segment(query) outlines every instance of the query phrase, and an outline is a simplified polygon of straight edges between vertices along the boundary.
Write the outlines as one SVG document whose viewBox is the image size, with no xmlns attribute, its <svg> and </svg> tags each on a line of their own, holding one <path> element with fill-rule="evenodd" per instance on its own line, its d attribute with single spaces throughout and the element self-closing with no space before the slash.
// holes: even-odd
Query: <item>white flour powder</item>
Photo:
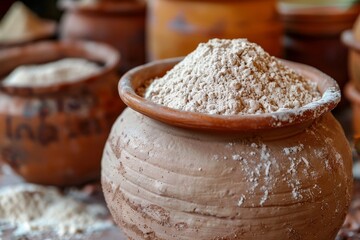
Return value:
<svg viewBox="0 0 360 240">
<path fill-rule="evenodd" d="M 51 231 L 62 237 L 69 235 L 90 233 L 95 231 L 104 229 L 112 226 L 112 221 L 101 219 L 107 212 L 103 206 L 95 204 L 89 205 L 74 199 L 74 198 L 60 194 L 55 188 L 28 184 L 19 185 L 6 187 L 0 190 L 0 233 L 2 231 L 1 226 L 16 227 L 16 235 L 33 234 Z"/>
<path fill-rule="evenodd" d="M 60 83 L 73 82 L 81 80 L 85 77 L 98 72 L 102 68 L 94 63 L 84 59 L 70 58 L 66 58 L 61 60 L 45 64 L 37 65 L 26 65 L 17 67 L 13 72 L 4 79 L 2 83 L 7 86 L 31 86 L 36 87 L 47 86 Z"/>
<path fill-rule="evenodd" d="M 274 112 L 285 109 L 298 108 L 319 99 L 321 95 L 317 90 L 317 86 L 283 64 L 278 60 L 267 53 L 259 46 L 244 39 L 225 40 L 213 39 L 208 42 L 199 45 L 195 51 L 191 53 L 164 76 L 152 82 L 146 91 L 145 97 L 156 103 L 180 110 L 224 115 L 245 114 L 256 114 Z"/>
</svg>

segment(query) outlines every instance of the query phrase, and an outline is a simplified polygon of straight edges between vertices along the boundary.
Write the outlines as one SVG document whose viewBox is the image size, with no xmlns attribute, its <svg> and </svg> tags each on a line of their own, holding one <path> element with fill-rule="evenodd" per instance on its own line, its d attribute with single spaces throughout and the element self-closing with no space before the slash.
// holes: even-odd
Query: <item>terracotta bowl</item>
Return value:
<svg viewBox="0 0 360 240">
<path fill-rule="evenodd" d="M 149 80 L 163 75 L 177 63 L 180 59 L 171 59 L 152 63 L 135 68 L 123 76 L 119 84 L 119 91 L 122 99 L 129 107 L 122 113 L 113 126 L 104 150 L 102 162 L 102 184 L 106 201 L 114 219 L 130 239 L 165 239 L 169 240 L 190 239 L 204 240 L 213 239 L 334 239 L 343 222 L 350 202 L 352 191 L 352 163 L 350 147 L 340 125 L 330 112 L 340 100 L 340 91 L 336 82 L 330 77 L 311 67 L 286 61 L 284 63 L 318 84 L 322 99 L 298 109 L 275 113 L 252 115 L 222 116 L 180 111 L 155 104 L 137 95 L 135 90 Z"/>
<path fill-rule="evenodd" d="M 354 84 L 355 88 L 359 90 L 360 92 L 360 41 L 356 40 L 352 30 L 344 31 L 341 37 L 343 44 L 345 44 L 349 49 L 349 64 L 348 66 L 350 77 L 351 82 Z"/>
<path fill-rule="evenodd" d="M 118 79 L 116 72 L 116 67 L 119 61 L 119 55 L 114 49 L 106 45 L 92 42 L 76 41 L 50 42 L 50 41 L 0 51 L 0 77 L 4 77 L 20 65 L 45 63 L 63 58 L 71 57 L 84 58 L 102 65 L 101 71 L 74 83 L 55 84 L 48 87 L 15 87 L 0 85 L 0 143 L 1 160 L 9 163 L 12 168 L 29 182 L 62 186 L 80 184 L 98 178 L 100 174 L 100 161 L 103 147 L 113 122 L 125 106 L 118 97 L 116 87 Z"/>
</svg>

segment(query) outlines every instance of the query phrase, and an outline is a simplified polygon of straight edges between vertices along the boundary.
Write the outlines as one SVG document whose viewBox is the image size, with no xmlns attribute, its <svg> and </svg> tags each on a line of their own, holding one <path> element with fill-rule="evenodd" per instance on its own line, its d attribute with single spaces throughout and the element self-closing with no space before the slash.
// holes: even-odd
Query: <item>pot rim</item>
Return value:
<svg viewBox="0 0 360 240">
<path fill-rule="evenodd" d="M 104 1 L 97 3 L 93 4 L 85 5 L 80 4 L 79 1 L 69 0 L 61 0 L 58 4 L 59 8 L 65 10 L 96 13 L 118 13 L 131 14 L 135 12 L 144 12 L 146 9 L 146 2 L 141 0 L 131 1 Z"/>
<path fill-rule="evenodd" d="M 353 31 L 350 28 L 349 30 L 345 30 L 341 35 L 341 39 L 342 43 L 348 47 L 350 49 L 359 53 L 360 53 L 360 41 L 357 41 L 355 38 Z"/>
<path fill-rule="evenodd" d="M 297 109 L 291 109 L 280 112 L 260 114 L 228 115 L 214 115 L 178 110 L 154 103 L 136 94 L 135 89 L 148 80 L 160 76 L 157 74 L 164 74 L 183 58 L 172 58 L 148 63 L 137 67 L 129 71 L 120 79 L 118 87 L 120 96 L 124 103 L 130 108 L 151 118 L 170 125 L 191 129 L 206 130 L 233 131 L 252 131 L 278 128 L 310 122 L 335 108 L 341 97 L 341 93 L 338 85 L 335 80 L 313 67 L 298 63 L 282 60 L 283 63 L 299 72 L 318 84 L 318 88 L 322 94 L 322 98 L 316 101 Z"/>
<path fill-rule="evenodd" d="M 45 86 L 10 86 L 4 85 L 0 81 L 0 91 L 10 94 L 24 96 L 42 94 L 47 94 L 72 88 L 79 87 L 94 81 L 100 80 L 106 75 L 116 71 L 118 65 L 120 60 L 120 55 L 117 50 L 110 46 L 102 43 L 80 40 L 62 40 L 60 41 L 43 41 L 6 49 L 0 51 L 0 64 L 2 67 L 2 71 L 0 71 L 0 75 L 4 77 L 20 65 L 45 63 L 58 60 L 63 58 L 72 57 L 83 58 L 92 61 L 99 62 L 103 64 L 102 68 L 97 72 L 74 82 L 58 83 Z"/>
</svg>

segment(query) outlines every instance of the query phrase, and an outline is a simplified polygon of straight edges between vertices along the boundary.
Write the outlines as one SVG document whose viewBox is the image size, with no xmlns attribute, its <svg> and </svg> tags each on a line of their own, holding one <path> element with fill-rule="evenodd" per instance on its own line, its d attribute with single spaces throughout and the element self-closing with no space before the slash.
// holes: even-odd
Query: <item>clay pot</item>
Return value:
<svg viewBox="0 0 360 240">
<path fill-rule="evenodd" d="M 120 52 L 122 60 L 120 67 L 120 72 L 122 73 L 145 62 L 145 18 L 146 4 L 142 1 L 99 1 L 99 3 L 94 5 L 84 6 L 72 0 L 61 1 L 60 6 L 66 10 L 60 22 L 60 37 L 63 39 L 85 39 L 108 43 L 114 47 Z"/>
<path fill-rule="evenodd" d="M 357 5 L 351 8 L 344 9 L 333 7 L 298 8 L 281 8 L 279 11 L 285 25 L 285 35 L 284 39 L 285 53 L 285 58 L 290 60 L 307 64 L 315 67 L 334 78 L 342 89 L 348 80 L 347 61 L 347 48 L 341 43 L 340 36 L 343 30 L 351 28 L 356 18 L 360 11 Z"/>
<path fill-rule="evenodd" d="M 352 104 L 352 110 L 353 122 L 352 120 L 353 126 L 353 132 L 355 136 L 360 136 L 360 94 L 356 87 L 353 83 L 350 83 L 346 85 L 345 92 L 347 98 Z"/>
<path fill-rule="evenodd" d="M 104 150 L 102 162 L 102 185 L 107 203 L 115 221 L 130 239 L 195 239 L 199 240 L 220 239 L 334 239 L 343 222 L 350 202 L 352 190 L 352 163 L 350 147 L 339 124 L 330 112 L 340 100 L 340 92 L 335 81 L 314 68 L 286 61 L 284 63 L 317 83 L 323 96 L 321 100 L 295 110 L 268 114 L 228 116 L 210 115 L 176 110 L 155 104 L 137 95 L 134 91 L 148 80 L 165 74 L 178 60 L 171 59 L 148 64 L 134 69 L 124 75 L 119 84 L 120 96 L 129 107 L 122 113 L 113 126 Z"/>
<path fill-rule="evenodd" d="M 349 63 L 348 68 L 350 76 L 350 79 L 358 91 L 360 91 L 360 39 L 356 41 L 353 31 L 349 30 L 343 32 L 342 37 L 342 41 L 349 49 Z"/>
<path fill-rule="evenodd" d="M 277 18 L 275 6 L 276 0 L 236 1 L 238 0 L 201 0 L 189 1 L 179 0 L 149 0 L 147 28 L 147 57 L 151 60 L 162 59 L 171 57 L 184 56 L 193 51 L 199 43 L 206 42 L 212 38 L 247 38 L 251 41 L 259 44 L 272 55 L 278 56 L 282 56 L 282 49 L 281 40 L 283 28 L 280 22 Z"/>
<path fill-rule="evenodd" d="M 78 57 L 97 62 L 103 66 L 101 71 L 75 83 L 58 84 L 47 87 L 15 87 L 0 85 L 0 142 L 0 154 L 2 160 L 10 164 L 12 168 L 29 182 L 62 186 L 79 184 L 98 178 L 100 174 L 100 162 L 103 147 L 113 122 L 125 106 L 119 98 L 116 89 L 118 78 L 116 70 L 119 60 L 119 56 L 116 50 L 104 44 L 80 41 L 65 41 L 61 42 L 44 42 L 0 51 L 0 78 L 4 77 L 18 66 L 28 64 L 38 64 L 57 60 L 68 57 Z"/>
</svg>

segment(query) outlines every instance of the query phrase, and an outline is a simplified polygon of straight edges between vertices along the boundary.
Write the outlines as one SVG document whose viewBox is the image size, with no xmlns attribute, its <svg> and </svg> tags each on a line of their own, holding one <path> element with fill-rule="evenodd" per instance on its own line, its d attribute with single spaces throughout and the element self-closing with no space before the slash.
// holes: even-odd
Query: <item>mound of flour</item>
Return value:
<svg viewBox="0 0 360 240">
<path fill-rule="evenodd" d="M 187 111 L 225 115 L 270 113 L 286 108 L 290 109 L 297 108 L 322 98 L 317 88 L 316 84 L 306 79 L 266 52 L 259 46 L 244 39 L 225 40 L 219 39 L 213 39 L 208 42 L 200 44 L 195 51 L 190 54 L 162 77 L 154 80 L 146 90 L 144 97 L 154 102 L 172 108 Z"/>
<path fill-rule="evenodd" d="M 88 76 L 96 73 L 102 68 L 96 64 L 85 59 L 75 58 L 66 58 L 57 61 L 44 64 L 36 65 L 24 65 L 18 67 L 3 80 L 3 85 L 8 86 L 39 87 L 43 87 L 61 83 L 66 83 L 79 81 Z"/>
</svg>

